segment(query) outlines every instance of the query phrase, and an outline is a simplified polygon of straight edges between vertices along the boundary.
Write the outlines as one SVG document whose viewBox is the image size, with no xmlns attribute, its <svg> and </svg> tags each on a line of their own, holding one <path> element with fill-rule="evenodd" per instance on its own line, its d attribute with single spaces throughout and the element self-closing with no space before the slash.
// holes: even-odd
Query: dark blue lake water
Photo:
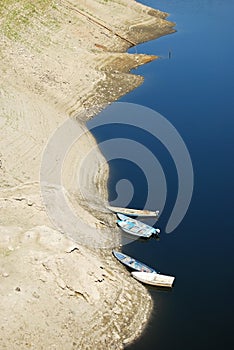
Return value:
<svg viewBox="0 0 234 350">
<path fill-rule="evenodd" d="M 231 349 L 234 345 L 233 327 L 234 315 L 234 245 L 233 194 L 234 164 L 233 160 L 234 142 L 234 40 L 233 31 L 234 1 L 202 0 L 181 0 L 164 1 L 146 0 L 141 2 L 147 5 L 170 13 L 169 20 L 176 22 L 176 33 L 138 46 L 130 51 L 160 55 L 160 59 L 137 69 L 136 73 L 145 76 L 145 81 L 143 85 L 122 98 L 121 101 L 135 103 L 148 107 L 160 113 L 171 122 L 180 134 L 186 144 L 192 160 L 194 173 L 194 190 L 192 200 L 186 215 L 178 227 L 170 235 L 163 232 L 176 198 L 178 183 L 175 166 L 165 147 L 161 143 L 147 137 L 141 130 L 119 125 L 104 126 L 95 131 L 94 135 L 99 141 L 114 137 L 131 138 L 146 145 L 155 155 L 160 162 L 165 174 L 168 188 L 165 207 L 157 224 L 162 230 L 160 241 L 152 239 L 146 242 L 136 241 L 123 247 L 123 252 L 133 256 L 164 273 L 176 276 L 176 282 L 171 292 L 149 288 L 155 305 L 152 317 L 142 337 L 126 349 L 131 350 L 156 349 L 164 350 L 179 349 Z M 122 206 L 121 196 L 116 199 L 116 183 L 121 179 L 130 179 L 134 188 L 134 195 L 128 207 L 143 208 L 146 200 L 147 186 L 142 170 L 129 161 L 120 159 L 110 161 L 109 199 Z M 170 50 L 171 58 L 167 57 Z"/>
</svg>

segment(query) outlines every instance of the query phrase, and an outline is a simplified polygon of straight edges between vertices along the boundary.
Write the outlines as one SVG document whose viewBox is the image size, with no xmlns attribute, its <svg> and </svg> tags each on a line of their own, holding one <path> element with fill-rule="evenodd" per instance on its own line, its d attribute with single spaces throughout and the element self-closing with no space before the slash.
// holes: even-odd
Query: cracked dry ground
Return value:
<svg viewBox="0 0 234 350">
<path fill-rule="evenodd" d="M 48 349 L 119 349 L 121 344 L 131 341 L 130 333 L 135 335 L 135 331 L 139 326 L 139 310 L 151 305 L 149 296 L 142 297 L 143 287 L 128 276 L 122 266 L 117 263 L 111 255 L 103 251 L 98 256 L 96 252 L 79 246 L 62 235 L 45 226 L 39 226 L 25 232 L 17 227 L 1 228 L 0 244 L 1 242 L 0 259 L 1 263 L 0 280 L 1 313 L 0 330 L 1 349 L 9 349 L 9 343 L 12 349 L 45 349 L 45 342 Z M 130 282 L 136 285 L 134 293 L 129 291 Z M 42 335 L 46 342 L 41 341 Z"/>
</svg>

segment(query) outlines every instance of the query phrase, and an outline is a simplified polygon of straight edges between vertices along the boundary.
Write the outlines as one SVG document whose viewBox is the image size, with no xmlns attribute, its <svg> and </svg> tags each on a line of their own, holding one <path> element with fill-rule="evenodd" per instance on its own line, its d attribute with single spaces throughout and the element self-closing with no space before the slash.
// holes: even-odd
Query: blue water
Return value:
<svg viewBox="0 0 234 350">
<path fill-rule="evenodd" d="M 169 20 L 176 22 L 176 33 L 138 46 L 129 52 L 146 53 L 160 55 L 160 59 L 137 69 L 136 73 L 145 76 L 145 81 L 143 85 L 122 98 L 121 102 L 130 102 L 149 107 L 159 112 L 171 122 L 179 132 L 187 146 L 192 160 L 195 180 L 193 196 L 188 212 L 179 226 L 170 234 L 164 234 L 165 226 L 175 201 L 178 186 L 174 164 L 164 147 L 158 141 L 148 139 L 144 133 L 125 127 L 115 126 L 101 128 L 93 134 L 101 141 L 113 137 L 131 137 L 143 143 L 155 153 L 167 176 L 168 194 L 165 208 L 157 225 L 162 229 L 160 240 L 136 241 L 123 247 L 123 252 L 131 255 L 162 272 L 176 276 L 176 284 L 171 292 L 148 288 L 154 301 L 154 310 L 150 321 L 142 337 L 126 349 L 130 350 L 157 349 L 163 350 L 176 349 L 231 349 L 234 345 L 233 326 L 234 316 L 234 247 L 233 194 L 234 164 L 233 160 L 234 140 L 234 48 L 233 25 L 234 1 L 203 0 L 169 1 L 146 0 L 141 2 L 147 5 L 170 13 Z M 120 159 L 111 161 L 111 173 L 109 183 L 109 201 L 115 200 L 117 195 L 115 185 L 122 178 L 128 178 L 136 189 L 129 206 L 136 207 L 145 207 L 147 185 L 142 170 L 129 161 Z M 115 203 L 121 205 L 121 198 L 117 199 Z M 170 50 L 171 54 L 170 60 L 168 54 Z"/>
</svg>

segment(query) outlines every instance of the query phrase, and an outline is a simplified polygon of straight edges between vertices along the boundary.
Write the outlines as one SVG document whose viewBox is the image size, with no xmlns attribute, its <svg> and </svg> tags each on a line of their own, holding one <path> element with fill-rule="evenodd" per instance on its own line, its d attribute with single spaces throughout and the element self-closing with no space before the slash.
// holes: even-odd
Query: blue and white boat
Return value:
<svg viewBox="0 0 234 350">
<path fill-rule="evenodd" d="M 129 217 L 123 214 L 119 213 L 117 213 L 117 217 L 120 219 L 117 222 L 118 226 L 124 231 L 129 234 L 134 235 L 139 237 L 148 238 L 152 236 L 153 234 L 157 236 L 159 236 L 160 230 L 157 228 L 155 228 L 139 221 L 135 219 Z"/>
<path fill-rule="evenodd" d="M 143 272 L 152 273 L 156 273 L 156 271 L 152 268 L 137 260 L 129 256 L 117 251 L 113 250 L 112 252 L 115 257 L 123 264 L 128 267 L 136 271 Z"/>
</svg>

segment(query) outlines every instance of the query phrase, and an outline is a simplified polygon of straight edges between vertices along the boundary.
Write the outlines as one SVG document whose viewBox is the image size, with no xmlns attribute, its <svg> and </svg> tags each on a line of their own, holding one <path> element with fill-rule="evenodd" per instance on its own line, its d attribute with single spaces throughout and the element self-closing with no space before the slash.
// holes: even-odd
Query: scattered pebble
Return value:
<svg viewBox="0 0 234 350">
<path fill-rule="evenodd" d="M 35 297 L 37 299 L 41 298 L 40 297 L 40 296 L 35 290 L 32 294 L 34 298 Z"/>
<path fill-rule="evenodd" d="M 20 287 L 16 287 L 15 289 L 18 293 L 19 292 L 21 291 Z"/>
<path fill-rule="evenodd" d="M 2 277 L 8 277 L 10 275 L 6 272 L 3 272 L 2 275 Z"/>
<path fill-rule="evenodd" d="M 29 199 L 28 200 L 27 202 L 28 206 L 32 206 L 33 205 L 33 201 Z"/>
</svg>

